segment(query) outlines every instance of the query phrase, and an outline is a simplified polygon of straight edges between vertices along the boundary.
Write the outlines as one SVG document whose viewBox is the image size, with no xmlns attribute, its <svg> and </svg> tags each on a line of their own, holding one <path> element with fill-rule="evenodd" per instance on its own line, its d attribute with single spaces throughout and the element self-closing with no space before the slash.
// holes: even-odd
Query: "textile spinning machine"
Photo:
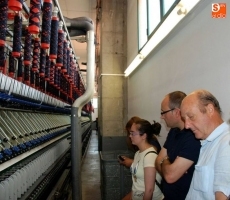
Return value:
<svg viewBox="0 0 230 200">
<path fill-rule="evenodd" d="M 72 199 L 77 199 L 81 194 L 79 183 L 81 179 L 79 173 L 73 170 L 79 170 L 81 161 L 88 143 L 91 131 L 91 124 L 90 113 L 92 108 L 91 101 L 94 83 L 93 82 L 94 51 L 94 35 L 91 27 L 85 26 L 82 19 L 75 23 L 76 19 L 67 19 L 69 28 L 66 25 L 57 1 L 47 0 L 42 1 L 38 0 L 25 1 L 21 0 L 0 0 L 0 107 L 0 200 L 35 199 L 66 199 L 72 196 L 68 193 L 69 187 L 74 187 L 79 194 L 73 191 Z M 88 69 L 87 78 L 87 90 L 81 76 L 74 52 L 71 46 L 71 40 L 67 29 L 75 30 L 74 34 L 87 34 L 88 56 L 87 65 Z M 86 24 L 92 23 L 88 18 Z"/>
</svg>

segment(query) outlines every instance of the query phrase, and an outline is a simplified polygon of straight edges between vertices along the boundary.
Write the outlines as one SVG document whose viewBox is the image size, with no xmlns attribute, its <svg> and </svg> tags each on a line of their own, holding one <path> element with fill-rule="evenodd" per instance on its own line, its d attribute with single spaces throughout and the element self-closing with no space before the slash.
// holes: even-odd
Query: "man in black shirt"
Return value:
<svg viewBox="0 0 230 200">
<path fill-rule="evenodd" d="M 161 118 L 164 119 L 168 127 L 171 128 L 166 139 L 166 141 L 158 156 L 156 160 L 156 168 L 163 178 L 163 192 L 165 197 L 164 200 L 184 200 L 186 196 L 189 189 L 194 170 L 194 167 L 197 161 L 199 156 L 200 146 L 200 141 L 195 138 L 193 133 L 190 129 L 185 130 L 184 122 L 181 117 L 180 108 L 181 103 L 184 98 L 186 94 L 180 91 L 176 91 L 166 95 L 161 104 Z"/>
</svg>

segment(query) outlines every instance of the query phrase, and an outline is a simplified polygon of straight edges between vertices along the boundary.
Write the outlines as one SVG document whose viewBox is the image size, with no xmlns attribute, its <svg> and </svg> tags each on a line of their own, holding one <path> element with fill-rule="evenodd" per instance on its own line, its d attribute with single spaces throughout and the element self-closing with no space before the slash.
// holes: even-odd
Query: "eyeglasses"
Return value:
<svg viewBox="0 0 230 200">
<path fill-rule="evenodd" d="M 163 111 L 162 110 L 161 115 L 163 115 L 169 112 L 174 110 L 176 108 L 172 108 L 172 109 L 165 111 Z"/>
<path fill-rule="evenodd" d="M 129 135 L 132 136 L 140 135 L 140 133 L 136 132 L 130 132 Z"/>
</svg>

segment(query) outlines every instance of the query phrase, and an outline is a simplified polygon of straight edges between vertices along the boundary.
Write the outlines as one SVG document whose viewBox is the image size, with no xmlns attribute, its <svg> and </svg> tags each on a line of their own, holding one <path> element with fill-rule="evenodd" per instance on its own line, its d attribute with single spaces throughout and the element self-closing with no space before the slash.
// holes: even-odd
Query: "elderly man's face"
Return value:
<svg viewBox="0 0 230 200">
<path fill-rule="evenodd" d="M 185 98 L 182 102 L 181 109 L 181 115 L 185 123 L 185 128 L 187 129 L 191 129 L 195 135 L 196 138 L 199 139 L 205 139 L 208 135 L 209 134 L 208 129 L 209 124 L 208 117 L 207 113 L 201 113 L 198 106 L 198 100 L 195 94 L 193 94 L 186 97 Z"/>
</svg>

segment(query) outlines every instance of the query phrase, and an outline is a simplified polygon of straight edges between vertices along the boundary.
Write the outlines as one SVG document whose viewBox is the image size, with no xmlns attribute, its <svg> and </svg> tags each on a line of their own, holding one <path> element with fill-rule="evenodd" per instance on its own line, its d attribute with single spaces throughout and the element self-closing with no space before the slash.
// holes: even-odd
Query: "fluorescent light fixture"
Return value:
<svg viewBox="0 0 230 200">
<path fill-rule="evenodd" d="M 164 38 L 168 35 L 179 22 L 183 19 L 185 15 L 189 13 L 191 10 L 200 0 L 181 0 L 177 5 L 171 12 L 161 25 L 139 53 L 134 59 L 124 72 L 125 76 L 129 76 L 149 54 Z"/>
</svg>

